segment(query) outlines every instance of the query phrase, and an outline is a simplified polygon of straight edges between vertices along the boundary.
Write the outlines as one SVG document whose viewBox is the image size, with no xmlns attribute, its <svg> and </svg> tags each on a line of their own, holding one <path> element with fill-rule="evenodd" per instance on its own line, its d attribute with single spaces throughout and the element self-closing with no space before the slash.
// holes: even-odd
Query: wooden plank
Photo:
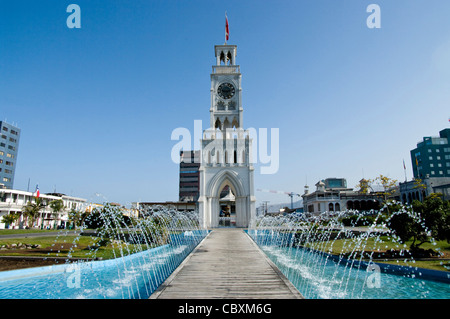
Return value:
<svg viewBox="0 0 450 319">
<path fill-rule="evenodd" d="M 256 298 L 269 299 L 296 299 L 303 298 L 299 292 L 242 229 L 214 229 L 196 248 L 161 286 L 152 294 L 151 299 L 190 299 L 231 298 L 235 299 L 245 298 L 252 299 Z"/>
</svg>

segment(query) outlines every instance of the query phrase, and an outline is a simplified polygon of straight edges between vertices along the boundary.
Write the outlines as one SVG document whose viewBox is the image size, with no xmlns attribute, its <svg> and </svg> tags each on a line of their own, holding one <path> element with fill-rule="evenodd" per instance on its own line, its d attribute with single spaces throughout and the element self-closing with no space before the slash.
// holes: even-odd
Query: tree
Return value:
<svg viewBox="0 0 450 319">
<path fill-rule="evenodd" d="M 80 226 L 82 222 L 83 216 L 82 212 L 73 208 L 68 212 L 68 220 L 72 223 L 73 223 L 75 227 L 78 226 Z"/>
<path fill-rule="evenodd" d="M 360 180 L 359 183 L 356 187 L 360 189 L 359 190 L 358 192 L 362 194 L 368 194 L 370 192 L 371 186 L 371 180 L 369 179 L 364 179 L 364 178 Z"/>
<path fill-rule="evenodd" d="M 53 212 L 53 215 L 56 221 L 55 220 L 56 225 L 59 219 L 59 212 L 61 212 L 64 208 L 64 203 L 62 199 L 58 199 L 50 202 L 49 205 Z M 55 226 L 54 228 L 56 228 Z"/>
<path fill-rule="evenodd" d="M 28 219 L 28 226 L 29 228 L 33 227 L 34 223 L 39 216 L 40 210 L 44 208 L 45 206 L 41 198 L 36 198 L 36 199 L 34 203 L 29 201 L 24 207 L 23 205 L 23 213 Z"/>
<path fill-rule="evenodd" d="M 438 240 L 447 240 L 447 242 L 450 242 L 450 201 L 444 200 L 438 195 L 442 194 L 431 194 L 425 198 L 423 203 L 419 201 L 413 201 L 413 208 L 415 212 L 419 213 L 422 218 L 424 219 L 424 223 L 430 233 L 432 237 Z"/>
<path fill-rule="evenodd" d="M 390 178 L 381 174 L 373 180 L 372 181 L 373 183 L 378 182 L 383 188 L 383 192 L 382 192 L 384 199 L 385 204 L 387 202 L 389 197 L 393 195 L 395 193 L 397 184 L 397 180 L 393 179 Z"/>
<path fill-rule="evenodd" d="M 2 221 L 4 223 L 9 225 L 14 224 L 16 220 L 20 217 L 20 214 L 16 212 L 10 212 L 10 213 L 3 216 Z"/>
<path fill-rule="evenodd" d="M 374 179 L 361 179 L 358 185 L 356 185 L 356 188 L 359 188 L 359 193 L 363 194 L 367 194 L 373 191 L 372 185 L 376 183 L 383 187 L 383 191 L 378 193 L 383 196 L 383 203 L 387 204 L 386 209 L 389 215 L 389 206 L 393 204 L 389 202 L 389 198 L 396 192 L 397 180 L 388 177 L 381 174 Z"/>
<path fill-rule="evenodd" d="M 412 251 L 418 251 L 420 245 L 426 242 L 430 242 L 431 237 L 437 240 L 446 240 L 450 243 L 450 201 L 444 201 L 439 197 L 432 194 L 425 199 L 423 203 L 417 200 L 413 202 L 412 209 L 398 211 L 392 215 L 387 224 L 388 226 L 400 239 L 404 243 L 412 238 L 410 247 Z"/>
</svg>

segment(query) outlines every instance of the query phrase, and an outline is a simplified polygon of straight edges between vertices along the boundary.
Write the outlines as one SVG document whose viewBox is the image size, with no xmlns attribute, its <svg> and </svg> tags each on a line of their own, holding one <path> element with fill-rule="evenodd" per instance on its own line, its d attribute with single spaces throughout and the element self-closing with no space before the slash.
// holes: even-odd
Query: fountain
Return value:
<svg viewBox="0 0 450 319">
<path fill-rule="evenodd" d="M 295 215 L 259 217 L 248 230 L 248 234 L 306 298 L 400 298 L 405 299 L 428 298 L 448 298 L 450 294 L 450 273 L 419 268 L 415 266 L 416 259 L 402 242 L 399 235 L 392 232 L 386 225 L 402 212 L 394 212 L 387 221 L 383 211 L 374 211 L 364 214 L 354 211 L 323 213 L 319 216 Z M 182 212 L 159 206 L 140 211 L 140 219 L 125 218 L 118 207 L 106 206 L 87 216 L 80 229 L 81 233 L 74 238 L 65 263 L 51 266 L 0 272 L 0 299 L 54 299 L 58 298 L 65 299 L 147 299 L 165 280 L 209 232 L 199 226 L 197 213 Z M 91 244 L 85 251 L 87 255 L 83 260 L 73 261 L 75 255 L 79 254 L 78 245 L 87 238 Z M 409 266 L 385 263 L 390 255 L 409 262 Z M 105 258 L 104 252 L 107 245 L 112 258 Z M 419 215 L 411 213 L 410 217 L 420 219 Z M 60 249 L 56 246 L 57 238 L 55 242 L 55 253 Z"/>
<path fill-rule="evenodd" d="M 65 263 L 57 265 L 0 272 L 0 299 L 52 299 L 56 298 L 67 299 L 83 298 L 88 299 L 110 298 L 115 299 L 137 299 L 148 298 L 207 234 L 208 230 L 200 229 L 198 221 L 198 213 L 181 212 L 161 206 L 155 206 L 139 212 L 142 218 L 132 219 L 124 217 L 118 207 L 107 205 L 103 208 L 96 210 L 87 217 L 80 229 L 81 233 L 73 241 Z M 88 260 L 71 261 L 79 242 L 83 236 L 90 236 L 92 244 L 87 249 Z M 106 245 L 110 245 L 113 258 L 103 259 L 98 257 L 99 253 Z"/>
<path fill-rule="evenodd" d="M 364 298 L 391 299 L 450 298 L 450 272 L 436 271 L 414 267 L 415 260 L 398 236 L 387 227 L 385 209 L 364 214 L 355 211 L 325 212 L 318 216 L 295 215 L 259 217 L 252 228 L 248 229 L 248 234 L 306 298 Z M 386 263 L 395 254 L 397 264 L 399 258 L 408 263 L 408 266 Z M 367 224 L 362 227 L 352 225 L 344 226 L 343 221 L 348 223 L 349 220 L 361 224 L 361 220 L 367 220 Z M 398 213 L 391 214 L 391 218 Z M 410 214 L 418 218 L 417 214 Z"/>
</svg>

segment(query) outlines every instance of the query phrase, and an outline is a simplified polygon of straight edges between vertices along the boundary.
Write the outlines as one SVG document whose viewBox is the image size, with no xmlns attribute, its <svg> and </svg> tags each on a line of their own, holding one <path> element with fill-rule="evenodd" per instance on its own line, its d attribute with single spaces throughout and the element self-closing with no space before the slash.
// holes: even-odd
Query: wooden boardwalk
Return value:
<svg viewBox="0 0 450 319">
<path fill-rule="evenodd" d="M 259 298 L 270 299 L 298 299 L 303 298 L 299 292 L 242 229 L 224 228 L 212 231 L 194 250 L 162 285 L 151 295 L 149 299 L 207 299 L 216 298 L 239 299 L 255 299 Z"/>
</svg>

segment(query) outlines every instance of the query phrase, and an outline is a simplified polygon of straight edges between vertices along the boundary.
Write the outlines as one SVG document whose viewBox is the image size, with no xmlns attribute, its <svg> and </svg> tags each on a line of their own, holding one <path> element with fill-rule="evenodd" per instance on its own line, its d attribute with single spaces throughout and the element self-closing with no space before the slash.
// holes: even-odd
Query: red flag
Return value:
<svg viewBox="0 0 450 319">
<path fill-rule="evenodd" d="M 229 38 L 229 26 L 227 16 L 226 14 L 226 23 L 225 30 L 225 34 L 226 42 Z"/>
<path fill-rule="evenodd" d="M 40 197 L 40 192 L 37 184 L 36 186 L 36 190 L 34 194 L 35 197 L 38 198 Z"/>
</svg>

